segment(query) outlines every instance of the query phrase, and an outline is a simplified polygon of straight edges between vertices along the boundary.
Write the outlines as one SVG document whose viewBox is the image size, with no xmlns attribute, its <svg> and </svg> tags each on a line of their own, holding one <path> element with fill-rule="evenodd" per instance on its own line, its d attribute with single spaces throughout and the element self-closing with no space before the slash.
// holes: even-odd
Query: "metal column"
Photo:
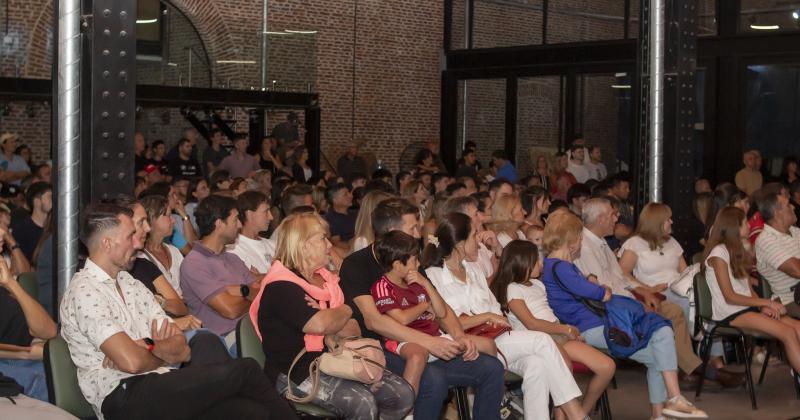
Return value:
<svg viewBox="0 0 800 420">
<path fill-rule="evenodd" d="M 135 126 L 136 68 L 136 20 L 137 0 L 94 0 L 91 4 L 84 54 L 87 59 L 84 64 L 84 80 L 90 82 L 83 87 L 84 104 L 88 104 L 83 119 L 85 126 L 82 162 L 83 186 L 82 195 L 85 202 L 132 193 L 134 172 L 133 141 Z"/>
<path fill-rule="evenodd" d="M 77 267 L 78 259 L 78 245 L 79 173 L 79 160 L 81 127 L 80 123 L 81 103 L 80 99 L 81 81 L 80 75 L 81 63 L 81 11 L 80 0 L 58 0 L 55 4 L 58 13 L 57 24 L 58 43 L 56 65 L 57 69 L 54 90 L 57 94 L 57 102 L 53 109 L 54 118 L 57 122 L 53 150 L 58 151 L 53 155 L 56 174 L 55 241 L 54 252 L 58 290 L 54 296 L 62 296 L 64 291 Z"/>
</svg>

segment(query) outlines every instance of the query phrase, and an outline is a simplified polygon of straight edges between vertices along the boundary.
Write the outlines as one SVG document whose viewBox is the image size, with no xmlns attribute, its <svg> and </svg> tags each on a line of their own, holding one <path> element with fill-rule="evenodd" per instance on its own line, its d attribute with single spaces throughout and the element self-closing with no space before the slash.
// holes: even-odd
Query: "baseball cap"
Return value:
<svg viewBox="0 0 800 420">
<path fill-rule="evenodd" d="M 22 189 L 18 186 L 10 183 L 5 183 L 0 190 L 0 198 L 12 198 L 22 193 Z"/>
<path fill-rule="evenodd" d="M 17 139 L 20 137 L 16 134 L 8 132 L 1 135 L 0 136 L 0 144 L 3 144 L 10 139 Z"/>
<path fill-rule="evenodd" d="M 144 169 L 145 173 L 150 174 L 156 171 L 158 171 L 160 172 L 159 168 L 155 165 L 151 163 L 151 164 L 146 165 Z"/>
</svg>

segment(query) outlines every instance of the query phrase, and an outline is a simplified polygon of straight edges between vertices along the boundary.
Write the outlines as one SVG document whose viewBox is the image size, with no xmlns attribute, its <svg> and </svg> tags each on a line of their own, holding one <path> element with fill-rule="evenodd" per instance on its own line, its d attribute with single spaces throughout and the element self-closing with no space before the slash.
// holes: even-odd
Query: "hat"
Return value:
<svg viewBox="0 0 800 420">
<path fill-rule="evenodd" d="M 0 198 L 12 198 L 22 193 L 22 189 L 18 186 L 10 183 L 6 183 L 0 190 Z"/>
<path fill-rule="evenodd" d="M 0 136 L 0 144 L 5 144 L 6 141 L 12 139 L 17 139 L 20 137 L 16 134 L 12 133 L 5 133 L 1 135 Z"/>
<path fill-rule="evenodd" d="M 144 170 L 146 174 L 150 174 L 156 171 L 159 171 L 160 174 L 160 172 L 159 168 L 155 165 L 151 163 L 145 166 Z"/>
</svg>

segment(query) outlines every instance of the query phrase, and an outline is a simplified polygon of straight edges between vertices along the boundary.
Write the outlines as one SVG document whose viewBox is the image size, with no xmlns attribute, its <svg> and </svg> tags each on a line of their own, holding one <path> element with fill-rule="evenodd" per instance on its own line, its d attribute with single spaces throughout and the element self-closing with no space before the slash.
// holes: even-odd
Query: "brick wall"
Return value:
<svg viewBox="0 0 800 420">
<path fill-rule="evenodd" d="M 400 153 L 406 146 L 439 136 L 441 46 L 443 2 L 426 0 L 379 2 L 359 0 L 270 0 L 269 31 L 316 30 L 316 35 L 270 35 L 269 78 L 292 90 L 305 90 L 309 87 L 320 93 L 322 150 L 333 163 L 352 139 L 363 143 L 363 151 L 383 159 L 389 168 L 396 171 Z M 184 46 L 203 40 L 214 75 L 213 85 L 246 88 L 259 85 L 259 66 L 219 64 L 218 60 L 242 59 L 259 61 L 261 0 L 172 0 L 173 5 L 189 16 L 200 34 L 194 34 L 174 15 L 167 61 L 178 66 L 140 62 L 140 79 L 176 84 L 187 64 Z M 9 30 L 15 40 L 0 64 L 0 75 L 49 78 L 53 45 L 51 29 L 52 3 L 46 0 L 9 0 L 11 9 Z M 537 28 L 541 21 L 541 0 L 477 0 L 475 43 L 478 47 L 540 43 L 541 31 Z M 622 0 L 571 0 L 550 3 L 549 42 L 618 38 L 622 35 L 621 22 L 609 17 L 587 19 L 575 17 L 575 12 L 622 16 Z M 530 86 L 520 81 L 520 116 L 518 131 L 520 158 L 530 147 L 557 143 L 558 99 L 557 82 L 532 78 Z M 504 131 L 505 86 L 503 80 L 469 81 L 467 104 L 467 139 L 481 143 L 480 160 L 486 161 L 491 150 L 503 147 Z M 175 143 L 186 124 L 176 110 L 143 109 L 136 124 L 150 139 L 162 138 L 170 144 Z M 463 1 L 454 2 L 453 44 L 463 45 Z M 46 151 L 49 123 L 37 125 L 37 150 Z M 247 109 L 232 109 L 238 130 L 247 130 Z M 14 111 L 7 119 L 0 118 L 3 130 L 24 126 L 25 121 L 11 122 L 19 112 Z M 615 134 L 609 131 L 597 138 L 613 138 Z M 282 116 L 269 119 L 272 125 L 283 120 Z M 616 122 L 608 115 L 605 121 Z"/>
</svg>

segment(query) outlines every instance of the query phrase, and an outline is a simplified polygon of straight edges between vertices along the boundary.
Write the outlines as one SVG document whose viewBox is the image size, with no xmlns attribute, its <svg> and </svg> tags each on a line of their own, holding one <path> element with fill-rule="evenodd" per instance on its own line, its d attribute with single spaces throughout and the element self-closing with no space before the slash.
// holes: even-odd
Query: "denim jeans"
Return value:
<svg viewBox="0 0 800 420">
<path fill-rule="evenodd" d="M 48 400 L 48 393 L 43 362 L 38 360 L 0 359 L 0 372 L 12 378 L 24 388 L 24 394 L 30 397 L 47 402 Z"/>
<path fill-rule="evenodd" d="M 647 367 L 647 377 L 649 397 L 651 404 L 658 404 L 667 401 L 667 392 L 665 383 L 661 371 L 677 371 L 677 359 L 675 351 L 675 343 L 672 329 L 665 325 L 653 333 L 646 347 L 631 355 L 630 359 L 640 362 Z M 599 348 L 607 349 L 608 348 L 603 332 L 605 327 L 600 326 L 582 332 L 587 344 Z"/>
<path fill-rule="evenodd" d="M 498 359 L 481 353 L 479 358 L 473 361 L 465 362 L 460 356 L 448 361 L 440 360 L 427 364 L 420 381 L 420 389 L 415 403 L 413 415 L 415 419 L 434 419 L 439 418 L 443 404 L 448 395 L 448 391 L 451 386 L 465 386 L 473 388 L 476 394 L 474 402 L 472 418 L 477 419 L 500 419 L 499 411 L 504 389 L 504 367 Z M 404 360 L 398 355 L 385 351 L 387 368 L 398 375 L 402 375 L 404 367 Z"/>
</svg>

